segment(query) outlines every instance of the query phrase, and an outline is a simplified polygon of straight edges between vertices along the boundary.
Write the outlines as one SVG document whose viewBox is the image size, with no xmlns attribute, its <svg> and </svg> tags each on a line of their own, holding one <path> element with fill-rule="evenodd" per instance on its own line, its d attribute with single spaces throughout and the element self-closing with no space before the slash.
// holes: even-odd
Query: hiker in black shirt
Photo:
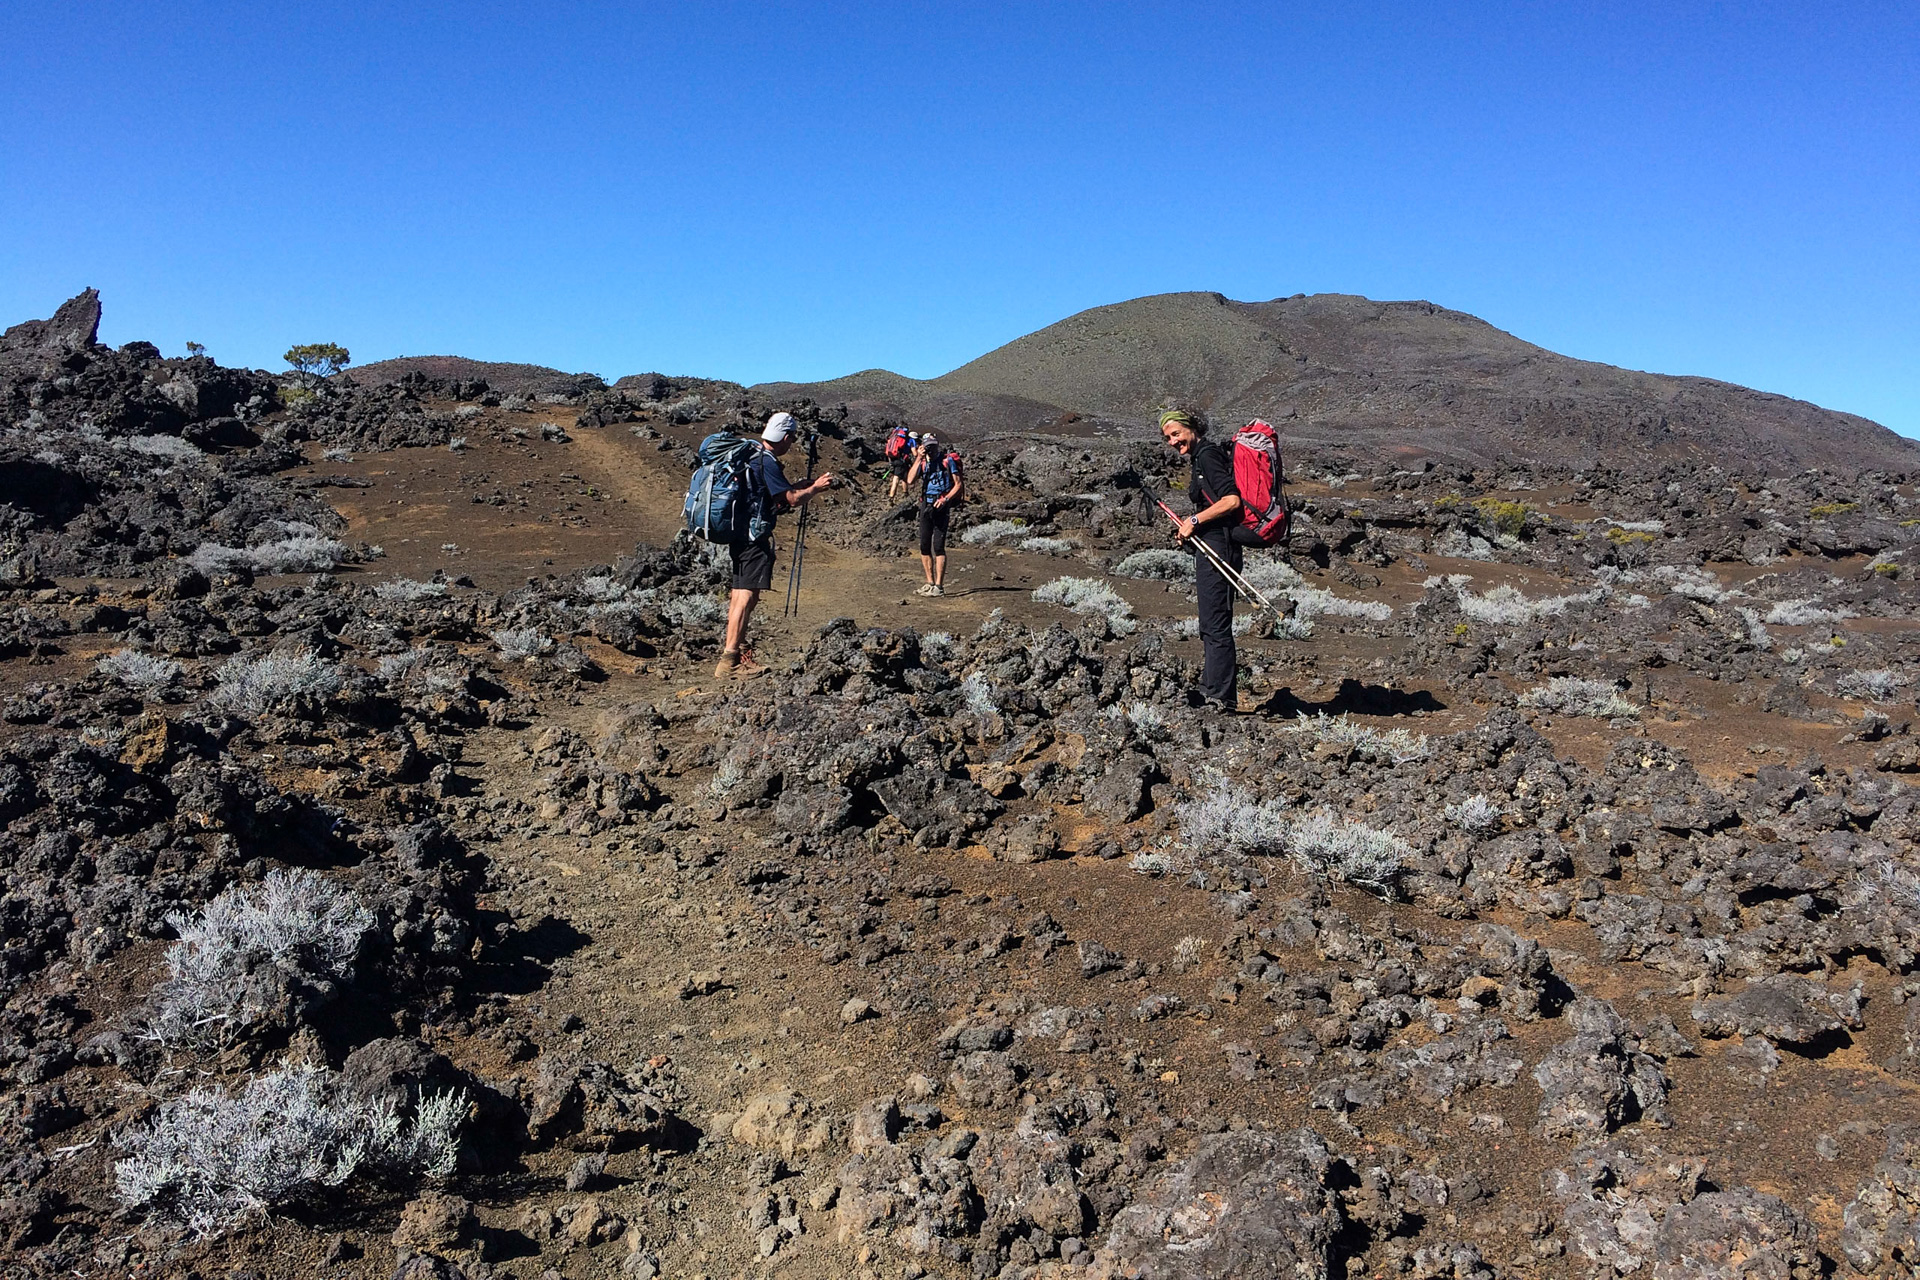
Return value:
<svg viewBox="0 0 1920 1280">
<path fill-rule="evenodd" d="M 1178 523 L 1181 541 L 1203 541 L 1237 572 L 1243 564 L 1243 548 L 1232 536 L 1240 524 L 1242 503 L 1235 481 L 1230 447 L 1205 440 L 1206 423 L 1199 415 L 1181 410 L 1168 410 L 1160 415 L 1160 431 L 1166 443 L 1191 461 L 1192 479 L 1187 492 L 1196 514 Z M 1196 694 L 1210 706 L 1237 711 L 1237 659 L 1233 631 L 1234 588 L 1209 557 L 1194 548 L 1199 630 L 1204 652 L 1203 674 Z"/>
</svg>

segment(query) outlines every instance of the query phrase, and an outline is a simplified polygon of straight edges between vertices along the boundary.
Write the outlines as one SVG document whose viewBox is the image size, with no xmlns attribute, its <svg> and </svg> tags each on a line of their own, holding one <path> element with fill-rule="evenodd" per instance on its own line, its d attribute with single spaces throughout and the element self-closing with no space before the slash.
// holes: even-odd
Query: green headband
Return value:
<svg viewBox="0 0 1920 1280">
<path fill-rule="evenodd" d="M 1159 427 L 1162 428 L 1171 423 L 1177 424 L 1191 428 L 1196 425 L 1196 419 L 1192 414 L 1184 410 L 1176 409 L 1170 409 L 1162 412 L 1159 416 Z"/>
</svg>

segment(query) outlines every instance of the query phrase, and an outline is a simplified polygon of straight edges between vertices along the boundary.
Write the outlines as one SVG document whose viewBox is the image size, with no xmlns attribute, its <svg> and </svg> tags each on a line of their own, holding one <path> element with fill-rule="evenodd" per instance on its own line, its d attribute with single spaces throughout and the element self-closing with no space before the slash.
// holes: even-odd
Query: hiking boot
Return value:
<svg viewBox="0 0 1920 1280">
<path fill-rule="evenodd" d="M 751 649 L 743 649 L 736 658 L 736 662 L 731 676 L 736 679 L 753 679 L 767 674 L 769 668 L 757 662 Z"/>
<path fill-rule="evenodd" d="M 733 675 L 740 663 L 740 655 L 735 651 L 723 651 L 714 669 L 714 677 L 718 679 L 728 678 Z"/>
</svg>

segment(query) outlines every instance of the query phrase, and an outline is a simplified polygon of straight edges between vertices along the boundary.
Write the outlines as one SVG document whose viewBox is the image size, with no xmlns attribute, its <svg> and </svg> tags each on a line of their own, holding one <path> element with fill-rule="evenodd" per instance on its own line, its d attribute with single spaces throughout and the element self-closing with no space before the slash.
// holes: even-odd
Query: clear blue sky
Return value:
<svg viewBox="0 0 1920 1280">
<path fill-rule="evenodd" d="M 1154 292 L 1207 288 L 1246 300 L 1325 290 L 1438 301 L 1564 353 L 1633 367 L 1716 376 L 1854 411 L 1920 436 L 1920 5 L 1601 3 L 826 5 L 138 5 L 0 0 L 0 321 L 37 317 L 86 284 L 104 291 L 107 341 L 203 342 L 222 362 L 273 367 L 292 341 L 341 341 L 360 359 L 447 352 L 619 374 L 653 369 L 741 379 L 818 378 L 876 365 L 927 377 L 1082 308 Z"/>
</svg>

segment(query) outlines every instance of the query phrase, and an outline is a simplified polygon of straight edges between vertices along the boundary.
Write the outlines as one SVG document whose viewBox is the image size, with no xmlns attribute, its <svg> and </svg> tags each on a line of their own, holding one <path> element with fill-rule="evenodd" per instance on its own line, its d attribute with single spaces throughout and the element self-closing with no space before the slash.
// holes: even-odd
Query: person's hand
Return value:
<svg viewBox="0 0 1920 1280">
<path fill-rule="evenodd" d="M 1195 522 L 1190 518 L 1180 518 L 1176 523 L 1178 539 L 1183 542 L 1192 538 L 1196 528 Z"/>
<path fill-rule="evenodd" d="M 831 487 L 834 478 L 831 473 L 823 473 L 815 482 L 813 488 L 817 492 Z"/>
</svg>

